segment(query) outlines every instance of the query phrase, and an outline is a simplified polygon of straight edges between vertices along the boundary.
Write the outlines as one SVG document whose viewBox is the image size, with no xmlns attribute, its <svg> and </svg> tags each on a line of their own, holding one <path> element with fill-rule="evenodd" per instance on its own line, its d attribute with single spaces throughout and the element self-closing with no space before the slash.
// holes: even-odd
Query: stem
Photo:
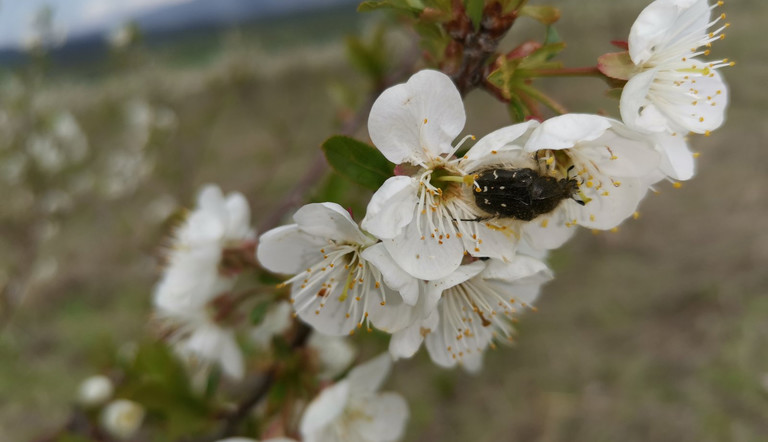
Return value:
<svg viewBox="0 0 768 442">
<path fill-rule="evenodd" d="M 278 362 L 273 364 L 256 385 L 250 393 L 238 406 L 234 413 L 225 420 L 222 430 L 212 438 L 204 440 L 216 440 L 230 437 L 236 434 L 239 426 L 248 416 L 253 408 L 259 403 L 270 390 L 278 376 L 279 366 Z M 297 322 L 297 330 L 291 342 L 291 349 L 297 349 L 303 347 L 306 343 L 311 333 L 311 328 L 301 322 Z"/>
<path fill-rule="evenodd" d="M 517 87 L 520 91 L 524 92 L 534 99 L 537 100 L 555 112 L 559 114 L 563 114 L 568 113 L 564 106 L 557 102 L 553 99 L 540 91 L 534 88 L 524 84 L 518 84 Z"/>
<path fill-rule="evenodd" d="M 537 69 L 527 70 L 526 73 L 533 77 L 579 77 L 588 76 L 602 77 L 604 76 L 597 66 L 592 67 L 565 68 L 555 69 Z"/>
</svg>

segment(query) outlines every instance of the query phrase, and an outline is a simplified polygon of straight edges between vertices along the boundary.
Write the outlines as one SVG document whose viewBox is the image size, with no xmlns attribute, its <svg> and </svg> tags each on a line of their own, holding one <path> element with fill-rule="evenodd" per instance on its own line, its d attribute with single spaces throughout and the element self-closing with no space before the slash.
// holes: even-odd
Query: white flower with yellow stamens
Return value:
<svg viewBox="0 0 768 442">
<path fill-rule="evenodd" d="M 299 317 L 321 332 L 330 335 L 351 334 L 355 329 L 372 326 L 391 332 L 408 325 L 410 308 L 419 298 L 420 282 L 401 270 L 377 240 L 361 230 L 345 209 L 334 203 L 307 204 L 294 214 L 295 224 L 274 228 L 260 237 L 257 256 L 262 265 L 270 271 L 296 275 L 284 284 L 291 284 L 291 302 Z"/>
<path fill-rule="evenodd" d="M 654 149 L 653 141 L 648 137 L 630 130 L 618 121 L 596 115 L 580 114 L 567 114 L 546 120 L 533 131 L 525 144 L 525 150 L 535 154 L 542 165 L 552 176 L 577 180 L 579 193 L 573 198 L 562 201 L 553 212 L 541 216 L 523 226 L 523 233 L 533 247 L 549 249 L 557 247 L 568 238 L 573 227 L 579 225 L 592 229 L 607 230 L 614 228 L 627 218 L 635 213 L 639 203 L 646 193 L 659 166 L 660 156 Z"/>
<path fill-rule="evenodd" d="M 478 213 L 471 196 L 475 171 L 499 159 L 492 157 L 535 126 L 535 122 L 524 123 L 499 130 L 483 138 L 462 158 L 455 158 L 454 154 L 462 144 L 452 145 L 453 140 L 462 130 L 466 119 L 461 96 L 449 77 L 439 72 L 427 70 L 414 74 L 405 84 L 396 85 L 384 91 L 373 105 L 368 122 L 370 138 L 386 158 L 397 164 L 407 163 L 418 168 L 411 176 L 395 176 L 387 180 L 371 199 L 361 227 L 382 240 L 387 250 L 401 267 L 417 278 L 431 280 L 445 277 L 458 268 L 465 253 L 478 257 L 490 257 L 506 260 L 513 259 L 517 236 L 492 223 L 477 222 Z M 525 154 L 518 148 L 517 153 Z"/>
<path fill-rule="evenodd" d="M 681 139 L 688 132 L 706 134 L 722 125 L 728 101 L 728 89 L 717 69 L 734 64 L 726 59 L 705 62 L 698 57 L 709 55 L 712 42 L 726 37 L 723 31 L 730 25 L 723 22 L 725 14 L 720 14 L 712 21 L 711 10 L 723 4 L 721 0 L 711 7 L 706 0 L 656 0 L 642 11 L 630 30 L 628 43 L 629 55 L 635 66 L 631 71 L 621 96 L 620 109 L 623 122 L 634 130 L 668 135 L 657 139 L 657 146 L 671 164 L 664 172 L 676 179 L 689 179 L 693 174 L 693 156 Z"/>
<path fill-rule="evenodd" d="M 469 371 L 480 370 L 483 352 L 489 347 L 495 347 L 494 341 L 504 342 L 513 338 L 512 322 L 521 310 L 531 308 L 539 293 L 541 285 L 552 278 L 552 273 L 542 261 L 528 256 L 519 255 L 509 262 L 492 259 L 476 261 L 460 267 L 448 277 L 429 282 L 425 296 L 426 302 L 424 309 L 427 313 L 422 320 L 403 330 L 394 334 L 390 342 L 390 353 L 395 357 L 411 357 L 424 341 L 432 361 L 441 366 L 450 367 L 460 364 Z"/>
</svg>

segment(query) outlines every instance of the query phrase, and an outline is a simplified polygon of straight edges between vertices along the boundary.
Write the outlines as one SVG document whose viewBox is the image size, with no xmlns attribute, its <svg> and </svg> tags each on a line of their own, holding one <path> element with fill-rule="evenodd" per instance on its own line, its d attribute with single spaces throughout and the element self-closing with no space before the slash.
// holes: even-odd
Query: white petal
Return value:
<svg viewBox="0 0 768 442">
<path fill-rule="evenodd" d="M 652 69 L 633 76 L 623 88 L 620 100 L 620 111 L 623 122 L 633 129 L 646 132 L 665 132 L 669 130 L 669 120 L 648 98 L 649 91 L 656 77 L 657 69 Z"/>
<path fill-rule="evenodd" d="M 363 229 L 379 238 L 386 239 L 395 238 L 407 224 L 411 222 L 414 214 L 414 208 L 418 201 L 417 193 L 418 187 L 418 182 L 410 177 L 402 176 L 396 176 L 388 179 L 373 195 L 368 205 L 362 224 Z"/>
<path fill-rule="evenodd" d="M 218 214 L 225 213 L 226 209 L 224 197 L 220 188 L 215 185 L 205 185 L 198 194 L 197 205 L 201 210 Z"/>
<path fill-rule="evenodd" d="M 337 337 L 325 335 L 318 332 L 313 332 L 308 341 L 308 346 L 315 350 L 320 361 L 322 369 L 318 376 L 322 380 L 329 380 L 341 374 L 354 360 L 357 350 L 346 338 Z"/>
<path fill-rule="evenodd" d="M 511 262 L 506 263 L 502 261 L 492 259 L 487 261 L 482 277 L 486 279 L 495 279 L 510 282 L 519 282 L 524 279 L 526 283 L 536 283 L 541 284 L 554 278 L 552 272 L 545 263 L 535 258 L 524 256 L 518 256 Z"/>
<path fill-rule="evenodd" d="M 462 164 L 469 170 L 475 171 L 482 167 L 482 164 L 493 164 L 495 155 L 504 150 L 519 151 L 523 155 L 522 146 L 525 140 L 524 136 L 530 133 L 539 123 L 533 119 L 529 121 L 505 127 L 492 132 L 480 139 L 465 155 L 462 160 Z"/>
<path fill-rule="evenodd" d="M 383 242 L 393 259 L 407 272 L 417 278 L 428 280 L 438 279 L 448 275 L 458 268 L 463 257 L 464 249 L 462 240 L 455 235 L 441 239 L 431 237 L 432 227 L 428 225 L 426 216 L 422 216 L 408 224 L 401 234 L 393 239 L 384 240 Z M 414 207 L 414 211 L 419 209 Z"/>
<path fill-rule="evenodd" d="M 695 171 L 694 156 L 689 147 L 685 137 L 679 134 L 676 135 L 660 134 L 654 137 L 657 147 L 662 154 L 661 169 L 663 173 L 671 178 L 678 180 L 687 180 L 693 177 Z"/>
<path fill-rule="evenodd" d="M 440 279 L 428 282 L 427 284 L 430 288 L 441 292 L 460 284 L 472 278 L 482 272 L 485 268 L 485 261 L 475 261 L 466 265 L 462 265 L 449 275 Z"/>
<path fill-rule="evenodd" d="M 327 244 L 327 240 L 309 235 L 300 229 L 298 225 L 294 224 L 275 228 L 265 233 L 260 237 L 257 252 L 257 258 L 263 267 L 273 272 L 290 274 L 299 272 L 321 261 L 323 257 L 320 249 Z"/>
<path fill-rule="evenodd" d="M 720 127 L 724 121 L 726 108 L 728 103 L 728 89 L 719 72 L 713 71 L 708 75 L 700 75 L 695 77 L 696 82 L 694 86 L 696 91 L 695 97 L 684 101 L 676 106 L 664 109 L 668 117 L 677 125 L 682 127 L 691 132 L 702 134 Z M 692 63 L 696 68 L 703 69 L 707 66 L 700 63 Z"/>
<path fill-rule="evenodd" d="M 351 370 L 346 378 L 350 385 L 350 395 L 358 396 L 363 396 L 378 391 L 388 375 L 391 369 L 392 363 L 392 358 L 387 352 L 382 354 Z"/>
<path fill-rule="evenodd" d="M 227 232 L 227 236 L 232 239 L 244 239 L 252 235 L 250 224 L 250 209 L 247 201 L 243 195 L 239 193 L 232 193 L 227 198 L 225 203 L 228 215 Z"/>
<path fill-rule="evenodd" d="M 389 351 L 393 358 L 409 358 L 413 356 L 419 348 L 424 340 L 424 336 L 430 333 L 436 329 L 439 318 L 436 309 L 433 309 L 427 318 L 393 334 L 389 344 Z"/>
<path fill-rule="evenodd" d="M 573 220 L 568 219 L 566 211 L 562 204 L 555 211 L 549 214 L 540 216 L 530 222 L 524 224 L 522 228 L 522 236 L 533 248 L 538 249 L 549 250 L 559 248 L 573 236 L 576 230 L 575 228 L 566 224 Z"/>
<path fill-rule="evenodd" d="M 669 47 L 682 40 L 688 40 L 697 41 L 704 37 L 709 20 L 710 12 L 707 0 L 656 0 L 650 4 L 641 12 L 631 28 L 628 40 L 630 57 L 635 64 L 643 64 L 655 55 L 662 53 Z"/>
<path fill-rule="evenodd" d="M 407 402 L 398 394 L 390 392 L 386 392 L 378 395 L 364 403 L 364 407 L 358 410 L 369 418 L 354 419 L 353 424 L 356 431 L 352 432 L 363 436 L 367 441 L 386 442 L 399 440 L 404 432 L 406 422 L 409 416 L 409 411 Z"/>
<path fill-rule="evenodd" d="M 452 150 L 451 143 L 463 128 L 466 119 L 462 100 L 458 91 L 449 77 L 437 71 L 423 70 L 413 75 L 407 83 L 394 86 L 384 91 L 374 103 L 369 118 L 368 127 L 371 140 L 387 159 L 397 164 L 405 162 L 418 163 Z"/>
<path fill-rule="evenodd" d="M 515 256 L 518 239 L 516 235 L 516 231 L 517 227 L 503 221 L 483 222 L 479 222 L 478 226 L 477 236 L 481 241 L 477 241 L 467 236 L 463 237 L 464 246 L 471 255 L 477 257 L 489 257 L 504 260 L 510 260 Z"/>
<path fill-rule="evenodd" d="M 364 259 L 372 263 L 381 273 L 385 284 L 394 290 L 399 292 L 405 302 L 410 305 L 415 305 L 418 300 L 419 294 L 419 285 L 418 280 L 403 270 L 392 258 L 382 243 L 378 243 L 365 249 L 361 254 Z"/>
<path fill-rule="evenodd" d="M 593 140 L 601 136 L 611 125 L 611 120 L 597 115 L 583 114 L 565 114 L 545 121 L 534 130 L 525 146 L 525 150 L 531 152 L 544 149 L 565 149 L 573 147 L 580 142 Z"/>
<path fill-rule="evenodd" d="M 309 404 L 302 417 L 300 425 L 300 431 L 303 438 L 308 438 L 314 433 L 320 431 L 325 427 L 340 417 L 346 407 L 349 396 L 349 391 L 350 387 L 349 382 L 345 380 L 325 389 Z"/>
<path fill-rule="evenodd" d="M 460 363 L 462 368 L 467 372 L 471 374 L 476 374 L 480 372 L 482 368 L 483 364 L 483 352 L 477 352 L 469 355 L 465 355 L 462 359 Z"/>
<path fill-rule="evenodd" d="M 614 122 L 612 130 L 606 131 L 604 135 L 595 141 L 583 145 L 578 148 L 578 162 L 583 163 L 588 162 L 595 166 L 604 177 L 621 178 L 626 177 L 637 178 L 645 176 L 658 167 L 660 163 L 660 156 L 654 148 L 652 137 L 631 131 L 619 122 Z"/>
<path fill-rule="evenodd" d="M 590 228 L 605 230 L 615 227 L 635 212 L 640 201 L 647 191 L 647 186 L 637 179 L 624 179 L 620 186 L 609 188 L 609 196 L 604 196 L 598 191 L 590 192 L 588 188 L 583 191 L 591 200 L 584 207 L 572 200 L 568 200 L 563 203 L 569 214 L 574 217 L 579 225 Z"/>
<path fill-rule="evenodd" d="M 301 229 L 308 234 L 314 236 L 354 244 L 370 244 L 374 242 L 371 238 L 365 236 L 346 210 L 336 203 L 315 203 L 305 205 L 296 212 L 293 218 Z"/>
</svg>

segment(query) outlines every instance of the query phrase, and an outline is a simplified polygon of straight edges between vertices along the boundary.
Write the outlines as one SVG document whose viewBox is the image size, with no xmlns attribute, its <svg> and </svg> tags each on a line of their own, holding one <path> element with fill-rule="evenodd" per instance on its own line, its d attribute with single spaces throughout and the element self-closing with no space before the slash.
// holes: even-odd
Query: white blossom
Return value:
<svg viewBox="0 0 768 442">
<path fill-rule="evenodd" d="M 345 379 L 325 389 L 309 404 L 301 420 L 300 429 L 303 442 L 381 442 L 396 441 L 402 437 L 409 413 L 407 403 L 400 395 L 393 392 L 377 393 L 390 370 L 392 363 L 389 354 L 383 354 L 351 370 Z"/>
<path fill-rule="evenodd" d="M 426 70 L 414 74 L 407 83 L 388 88 L 373 104 L 368 123 L 370 136 L 377 148 L 393 163 L 414 165 L 416 171 L 409 175 L 398 175 L 387 180 L 371 199 L 362 227 L 382 240 L 387 250 L 402 268 L 417 278 L 432 280 L 447 276 L 460 265 L 465 252 L 478 257 L 491 257 L 507 260 L 512 258 L 517 240 L 515 234 L 491 222 L 477 222 L 478 214 L 471 196 L 474 172 L 500 159 L 493 157 L 503 151 L 515 156 L 526 155 L 521 151 L 507 148 L 537 124 L 532 121 L 499 130 L 481 139 L 464 158 L 455 158 L 454 154 L 462 144 L 452 145 L 453 140 L 462 130 L 465 120 L 462 99 L 450 78 L 439 72 Z"/>
<path fill-rule="evenodd" d="M 346 370 L 353 361 L 356 355 L 356 348 L 349 342 L 347 338 L 335 336 L 329 336 L 318 332 L 313 332 L 308 341 L 308 347 L 314 350 L 320 363 L 320 371 L 317 377 L 322 380 L 329 380 L 334 378 Z"/>
<path fill-rule="evenodd" d="M 291 316 L 292 309 L 290 303 L 283 301 L 278 302 L 270 305 L 263 319 L 257 326 L 253 327 L 250 333 L 251 340 L 261 349 L 265 349 L 269 348 L 272 338 L 285 332 L 289 329 L 292 323 Z"/>
<path fill-rule="evenodd" d="M 113 437 L 120 439 L 127 439 L 133 436 L 139 429 L 144 419 L 145 411 L 141 405 L 135 402 L 124 399 L 118 399 L 109 403 L 102 411 L 100 420 L 102 428 Z"/>
<path fill-rule="evenodd" d="M 330 335 L 340 335 L 352 333 L 366 324 L 390 332 L 403 327 L 406 319 L 402 312 L 417 301 L 419 294 L 419 282 L 399 268 L 376 239 L 362 231 L 342 207 L 334 203 L 308 204 L 294 214 L 295 224 L 279 227 L 263 234 L 259 241 L 257 256 L 260 263 L 270 271 L 295 275 L 284 284 L 291 284 L 291 302 L 299 317 L 321 332 Z"/>
<path fill-rule="evenodd" d="M 535 248 L 555 248 L 570 236 L 573 227 L 579 225 L 592 229 L 607 230 L 616 227 L 624 220 L 635 213 L 639 203 L 646 193 L 659 164 L 659 155 L 655 150 L 651 139 L 628 129 L 618 121 L 596 115 L 578 114 L 566 114 L 545 121 L 534 130 L 525 144 L 525 150 L 536 154 L 538 160 L 553 176 L 577 180 L 578 184 L 578 195 L 574 198 L 565 200 L 551 213 L 542 215 L 524 226 L 525 236 Z"/>
<path fill-rule="evenodd" d="M 689 132 L 708 134 L 723 123 L 728 100 L 728 89 L 717 69 L 734 64 L 726 59 L 711 61 L 700 60 L 700 56 L 709 55 L 712 42 L 725 37 L 724 31 L 728 24 L 722 24 L 726 14 L 720 14 L 712 21 L 711 10 L 723 3 L 721 1 L 710 7 L 707 0 L 656 0 L 642 11 L 630 30 L 628 45 L 630 58 L 635 65 L 622 92 L 620 106 L 622 120 L 633 130 L 659 134 L 655 141 L 660 152 L 666 156 L 662 171 L 671 178 L 684 180 L 693 176 L 693 156 L 682 138 Z"/>
<path fill-rule="evenodd" d="M 480 370 L 483 352 L 489 347 L 495 347 L 494 341 L 512 341 L 514 334 L 512 323 L 521 310 L 531 308 L 539 293 L 541 285 L 552 278 L 552 273 L 543 262 L 533 257 L 518 255 L 510 263 L 493 259 L 476 261 L 462 266 L 445 278 L 429 282 L 425 298 L 436 304 L 436 308 L 426 305 L 424 319 L 393 335 L 389 349 L 393 357 L 411 357 L 424 341 L 432 361 L 443 367 L 452 367 L 459 363 L 470 372 Z"/>
<path fill-rule="evenodd" d="M 228 376 L 239 380 L 243 375 L 243 359 L 233 331 L 218 324 L 207 306 L 214 299 L 232 289 L 236 281 L 235 275 L 222 268 L 222 257 L 227 248 L 243 247 L 255 238 L 251 228 L 248 203 L 240 193 L 232 193 L 225 198 L 217 186 L 206 186 L 200 193 L 197 207 L 177 230 L 168 257 L 168 265 L 162 278 L 155 289 L 154 302 L 159 317 L 176 328 L 171 338 L 177 353 L 193 365 L 202 366 L 212 363 L 219 364 Z"/>
<path fill-rule="evenodd" d="M 88 378 L 83 381 L 78 389 L 77 400 L 79 404 L 89 407 L 101 405 L 111 398 L 114 391 L 114 387 L 111 380 L 107 376 L 101 375 L 96 375 Z"/>
</svg>

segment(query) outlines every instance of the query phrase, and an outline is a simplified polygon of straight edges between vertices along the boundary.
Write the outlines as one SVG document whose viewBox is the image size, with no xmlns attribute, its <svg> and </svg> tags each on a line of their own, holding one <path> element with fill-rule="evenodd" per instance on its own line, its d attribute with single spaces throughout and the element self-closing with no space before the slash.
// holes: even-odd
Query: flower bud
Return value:
<svg viewBox="0 0 768 442">
<path fill-rule="evenodd" d="M 111 398 L 114 389 L 111 381 L 108 377 L 101 375 L 96 375 L 88 378 L 81 383 L 79 389 L 78 389 L 77 400 L 81 405 L 88 407 L 93 407 L 101 405 Z"/>
<path fill-rule="evenodd" d="M 129 400 L 119 399 L 111 402 L 105 407 L 101 415 L 101 425 L 103 429 L 113 437 L 121 439 L 127 439 L 134 435 L 141 426 L 145 413 L 144 408 L 139 404 Z"/>
</svg>

